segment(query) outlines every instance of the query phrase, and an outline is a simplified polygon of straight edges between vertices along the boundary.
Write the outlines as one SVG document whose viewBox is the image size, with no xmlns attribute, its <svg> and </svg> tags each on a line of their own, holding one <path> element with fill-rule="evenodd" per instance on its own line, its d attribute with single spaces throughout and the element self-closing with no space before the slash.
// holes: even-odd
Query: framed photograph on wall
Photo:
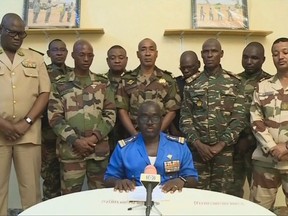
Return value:
<svg viewBox="0 0 288 216">
<path fill-rule="evenodd" d="M 192 27 L 196 29 L 210 28 L 211 29 L 219 28 L 226 29 L 248 29 L 248 17 L 247 4 L 247 0 L 192 0 Z"/>
<path fill-rule="evenodd" d="M 28 28 L 75 28 L 80 26 L 80 0 L 24 0 L 23 18 Z"/>
</svg>

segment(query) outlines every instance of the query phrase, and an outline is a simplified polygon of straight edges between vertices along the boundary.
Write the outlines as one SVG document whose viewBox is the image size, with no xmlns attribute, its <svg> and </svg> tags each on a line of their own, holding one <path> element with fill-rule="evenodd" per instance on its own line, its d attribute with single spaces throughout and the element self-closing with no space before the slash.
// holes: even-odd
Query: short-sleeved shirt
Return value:
<svg viewBox="0 0 288 216">
<path fill-rule="evenodd" d="M 14 123 L 15 123 L 24 118 L 33 106 L 34 103 L 39 95 L 44 92 L 50 92 L 50 82 L 45 63 L 43 57 L 39 54 L 30 50 L 20 48 L 16 53 L 12 64 L 2 48 L 0 48 L 0 84 L 2 91 L 0 91 L 0 117 Z M 4 145 L 10 143 L 17 144 L 26 143 L 41 144 L 41 121 L 38 117 L 31 127 L 25 134 L 25 135 L 18 140 L 14 142 L 7 141 L 1 134 L 0 136 L 0 145 Z"/>
<path fill-rule="evenodd" d="M 126 179 L 134 180 L 137 186 L 141 185 L 140 178 L 141 173 L 144 173 L 145 168 L 147 165 L 151 165 L 146 149 L 143 137 L 141 133 L 139 133 L 135 136 L 127 139 L 119 141 L 117 146 L 112 155 L 104 177 L 105 181 L 109 178 Z M 198 174 L 193 164 L 193 160 L 191 152 L 188 147 L 183 138 L 170 136 L 164 133 L 161 133 L 157 156 L 154 165 L 159 175 L 161 175 L 161 184 L 163 184 L 169 180 L 180 176 L 185 177 L 193 177 L 198 181 Z"/>
</svg>

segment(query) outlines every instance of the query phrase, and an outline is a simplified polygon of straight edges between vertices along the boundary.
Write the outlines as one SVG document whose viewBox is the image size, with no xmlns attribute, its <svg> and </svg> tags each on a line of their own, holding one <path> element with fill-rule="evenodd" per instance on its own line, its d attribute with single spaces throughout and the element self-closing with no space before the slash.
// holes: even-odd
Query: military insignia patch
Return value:
<svg viewBox="0 0 288 216">
<path fill-rule="evenodd" d="M 281 105 L 281 110 L 288 110 L 288 102 L 282 102 Z"/>
<path fill-rule="evenodd" d="M 198 108 L 199 107 L 202 107 L 203 104 L 201 100 L 198 100 L 196 104 Z"/>
<path fill-rule="evenodd" d="M 167 85 L 167 81 L 163 78 L 162 78 L 158 80 L 158 84 L 159 83 L 165 86 Z"/>
<path fill-rule="evenodd" d="M 119 140 L 118 142 L 121 148 L 125 147 L 126 145 L 133 141 L 137 138 L 137 135 L 130 137 L 124 140 Z"/>
<path fill-rule="evenodd" d="M 183 144 L 185 143 L 185 138 L 183 137 L 179 137 L 175 136 L 167 135 L 168 140 L 169 139 L 180 143 Z"/>
<path fill-rule="evenodd" d="M 131 80 L 130 80 L 126 83 L 130 85 L 135 81 Z"/>
<path fill-rule="evenodd" d="M 18 50 L 17 53 L 19 56 L 24 56 L 24 53 L 22 51 Z"/>
</svg>

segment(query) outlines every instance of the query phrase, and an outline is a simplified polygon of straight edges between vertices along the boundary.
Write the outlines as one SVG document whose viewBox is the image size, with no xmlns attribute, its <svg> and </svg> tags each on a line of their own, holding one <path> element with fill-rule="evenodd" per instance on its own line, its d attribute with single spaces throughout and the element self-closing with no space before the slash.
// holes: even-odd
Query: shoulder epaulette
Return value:
<svg viewBox="0 0 288 216">
<path fill-rule="evenodd" d="M 185 138 L 183 137 L 179 137 L 175 136 L 167 135 L 167 138 L 170 140 L 177 142 L 181 144 L 184 144 L 185 142 Z"/>
<path fill-rule="evenodd" d="M 171 76 L 173 75 L 173 73 L 166 70 L 163 70 L 163 72 Z"/>
<path fill-rule="evenodd" d="M 108 78 L 107 74 L 95 74 L 98 76 L 105 79 L 109 79 Z"/>
<path fill-rule="evenodd" d="M 55 77 L 55 82 L 60 82 L 67 81 L 67 79 L 66 75 L 59 75 Z"/>
<path fill-rule="evenodd" d="M 185 80 L 186 83 L 190 83 L 200 76 L 200 74 L 202 73 L 198 72 L 194 74 L 193 75 L 186 79 Z"/>
<path fill-rule="evenodd" d="M 233 73 L 229 71 L 223 70 L 225 73 L 231 76 L 237 78 L 235 79 L 241 80 L 241 77 L 236 74 Z"/>
<path fill-rule="evenodd" d="M 130 137 L 126 139 L 119 140 L 118 142 L 121 148 L 125 147 L 126 145 L 133 141 L 137 138 L 137 135 Z"/>
<path fill-rule="evenodd" d="M 132 73 L 137 71 L 130 70 L 128 71 L 124 71 L 126 72 L 122 74 L 123 76 L 128 75 L 134 74 Z"/>
</svg>

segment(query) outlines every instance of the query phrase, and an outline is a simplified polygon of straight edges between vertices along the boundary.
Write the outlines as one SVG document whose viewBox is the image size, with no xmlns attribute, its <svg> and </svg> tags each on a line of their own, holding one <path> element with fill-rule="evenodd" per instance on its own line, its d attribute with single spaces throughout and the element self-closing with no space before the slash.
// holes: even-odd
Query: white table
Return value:
<svg viewBox="0 0 288 216">
<path fill-rule="evenodd" d="M 142 205 L 129 211 L 128 208 L 138 205 L 135 203 L 130 203 L 128 200 L 128 193 L 124 192 L 123 193 L 115 192 L 110 188 L 79 192 L 62 196 L 40 203 L 22 212 L 19 216 L 46 215 L 126 215 L 145 215 L 146 206 Z M 275 214 L 264 208 L 250 201 L 229 195 L 221 193 L 195 189 L 184 188 L 182 192 L 176 192 L 173 194 L 165 194 L 165 200 L 160 201 L 156 206 L 159 211 L 164 215 L 230 215 L 228 216 L 234 215 L 241 216 L 239 215 L 275 216 Z M 150 215 L 159 215 L 153 207 Z"/>
</svg>

